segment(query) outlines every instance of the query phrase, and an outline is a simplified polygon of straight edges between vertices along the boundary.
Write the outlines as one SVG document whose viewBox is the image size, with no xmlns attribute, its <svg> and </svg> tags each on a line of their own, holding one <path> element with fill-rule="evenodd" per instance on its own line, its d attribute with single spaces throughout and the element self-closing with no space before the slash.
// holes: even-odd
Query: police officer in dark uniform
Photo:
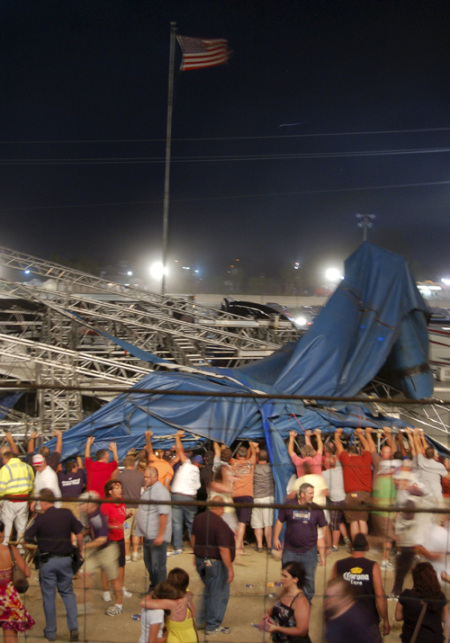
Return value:
<svg viewBox="0 0 450 643">
<path fill-rule="evenodd" d="M 55 589 L 57 588 L 65 606 L 68 627 L 70 632 L 70 641 L 79 641 L 77 607 L 76 599 L 73 589 L 72 552 L 71 535 L 76 535 L 80 551 L 83 543 L 82 525 L 69 509 L 54 508 L 55 496 L 51 489 L 42 489 L 40 493 L 40 503 L 41 511 L 25 532 L 25 541 L 30 542 L 37 542 L 39 555 L 39 579 L 43 600 L 46 623 L 44 630 L 44 636 L 50 641 L 56 641 L 56 620 Z"/>
</svg>

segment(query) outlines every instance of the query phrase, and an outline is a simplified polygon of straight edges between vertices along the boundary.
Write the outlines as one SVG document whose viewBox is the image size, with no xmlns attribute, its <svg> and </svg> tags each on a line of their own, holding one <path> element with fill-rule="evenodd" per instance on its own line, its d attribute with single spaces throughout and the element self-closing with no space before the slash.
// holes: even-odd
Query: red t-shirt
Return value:
<svg viewBox="0 0 450 643">
<path fill-rule="evenodd" d="M 352 493 L 358 491 L 365 491 L 371 494 L 372 488 L 372 469 L 371 471 L 372 460 L 371 451 L 364 451 L 362 455 L 350 455 L 345 451 L 340 454 L 340 460 L 342 464 L 345 493 Z"/>
<path fill-rule="evenodd" d="M 112 475 L 118 466 L 116 461 L 108 462 L 109 463 L 94 461 L 90 458 L 85 458 L 85 465 L 87 476 L 87 492 L 92 490 L 98 492 L 103 499 L 105 496 L 104 491 L 104 487 L 107 481 L 110 480 Z"/>
<path fill-rule="evenodd" d="M 108 524 L 108 539 L 112 541 L 118 541 L 124 539 L 124 523 L 126 519 L 126 508 L 125 504 L 101 504 L 101 513 L 107 518 Z"/>
</svg>

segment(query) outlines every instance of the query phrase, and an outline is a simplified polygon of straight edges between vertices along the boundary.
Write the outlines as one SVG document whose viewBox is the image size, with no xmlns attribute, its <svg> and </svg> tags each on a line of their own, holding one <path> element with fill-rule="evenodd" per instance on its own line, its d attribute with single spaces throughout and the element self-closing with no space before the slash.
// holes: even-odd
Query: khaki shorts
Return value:
<svg viewBox="0 0 450 643">
<path fill-rule="evenodd" d="M 130 509 L 126 512 L 130 511 L 133 513 L 126 520 L 124 524 L 124 539 L 126 540 L 130 539 L 131 536 L 136 534 L 135 533 L 136 517 L 137 509 Z"/>
<path fill-rule="evenodd" d="M 256 506 L 259 504 L 266 504 L 274 502 L 274 498 L 272 495 L 271 497 L 259 498 L 254 498 L 254 505 L 252 510 L 251 521 L 251 527 L 254 529 L 262 529 L 265 527 L 269 527 L 273 526 L 274 513 L 272 508 L 263 508 Z"/>
<path fill-rule="evenodd" d="M 372 499 L 371 494 L 365 491 L 356 491 L 358 492 L 347 493 L 345 501 L 347 505 L 351 505 L 356 507 L 360 507 L 364 505 L 364 504 L 369 505 L 372 503 Z M 369 515 L 368 511 L 361 511 L 353 512 L 351 509 L 344 511 L 345 519 L 349 523 L 361 520 L 367 522 Z"/>
<path fill-rule="evenodd" d="M 85 562 L 80 572 L 93 573 L 98 569 L 104 571 L 109 582 L 116 579 L 118 575 L 118 566 L 119 548 L 116 542 L 110 542 L 107 546 L 100 549 L 85 550 Z"/>
</svg>

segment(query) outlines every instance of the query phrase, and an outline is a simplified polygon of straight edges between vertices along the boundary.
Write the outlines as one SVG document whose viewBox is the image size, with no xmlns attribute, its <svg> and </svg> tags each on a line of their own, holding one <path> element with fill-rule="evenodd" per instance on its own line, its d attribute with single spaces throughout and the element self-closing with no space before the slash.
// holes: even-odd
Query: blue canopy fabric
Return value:
<svg viewBox="0 0 450 643">
<path fill-rule="evenodd" d="M 95 435 L 95 449 L 108 447 L 109 441 L 116 441 L 120 458 L 131 448 L 144 448 L 146 430 L 152 429 L 154 444 L 161 448 L 172 446 L 174 433 L 181 428 L 192 435 L 188 448 L 207 438 L 230 445 L 237 439 L 252 440 L 265 438 L 272 461 L 278 499 L 282 497 L 293 468 L 284 442 L 290 430 L 301 431 L 318 428 L 333 433 L 336 427 L 383 426 L 402 423 L 392 418 L 374 418 L 363 405 L 333 404 L 333 408 L 307 406 L 300 400 L 279 400 L 276 395 L 314 396 L 319 401 L 321 396 L 355 396 L 383 369 L 384 378 L 394 380 L 408 398 L 418 399 L 429 397 L 433 390 L 433 380 L 427 361 L 428 339 L 426 320 L 427 309 L 403 258 L 366 242 L 345 262 L 345 277 L 310 329 L 297 343 L 289 344 L 267 358 L 237 369 L 207 368 L 191 372 L 187 369 L 151 372 L 126 394 L 122 394 L 64 434 L 62 459 L 83 453 L 88 435 Z M 271 399 L 238 396 L 263 392 Z M 221 396 L 227 393 L 239 394 L 234 398 Z M 169 392 L 182 392 L 177 397 Z"/>
</svg>

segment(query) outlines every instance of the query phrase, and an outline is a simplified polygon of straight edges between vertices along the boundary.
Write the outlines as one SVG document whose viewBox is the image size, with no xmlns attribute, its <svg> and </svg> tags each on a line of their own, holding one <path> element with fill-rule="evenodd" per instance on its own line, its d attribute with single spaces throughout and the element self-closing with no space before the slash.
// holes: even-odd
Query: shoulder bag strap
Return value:
<svg viewBox="0 0 450 643">
<path fill-rule="evenodd" d="M 8 545 L 8 547 L 10 554 L 13 567 L 13 568 L 17 567 L 17 564 L 14 555 L 13 550 L 11 545 Z"/>
<path fill-rule="evenodd" d="M 422 604 L 422 609 L 421 611 L 418 619 L 411 639 L 410 638 L 410 643 L 415 643 L 416 640 L 418 636 L 427 608 L 427 605 L 424 601 Z"/>
</svg>

